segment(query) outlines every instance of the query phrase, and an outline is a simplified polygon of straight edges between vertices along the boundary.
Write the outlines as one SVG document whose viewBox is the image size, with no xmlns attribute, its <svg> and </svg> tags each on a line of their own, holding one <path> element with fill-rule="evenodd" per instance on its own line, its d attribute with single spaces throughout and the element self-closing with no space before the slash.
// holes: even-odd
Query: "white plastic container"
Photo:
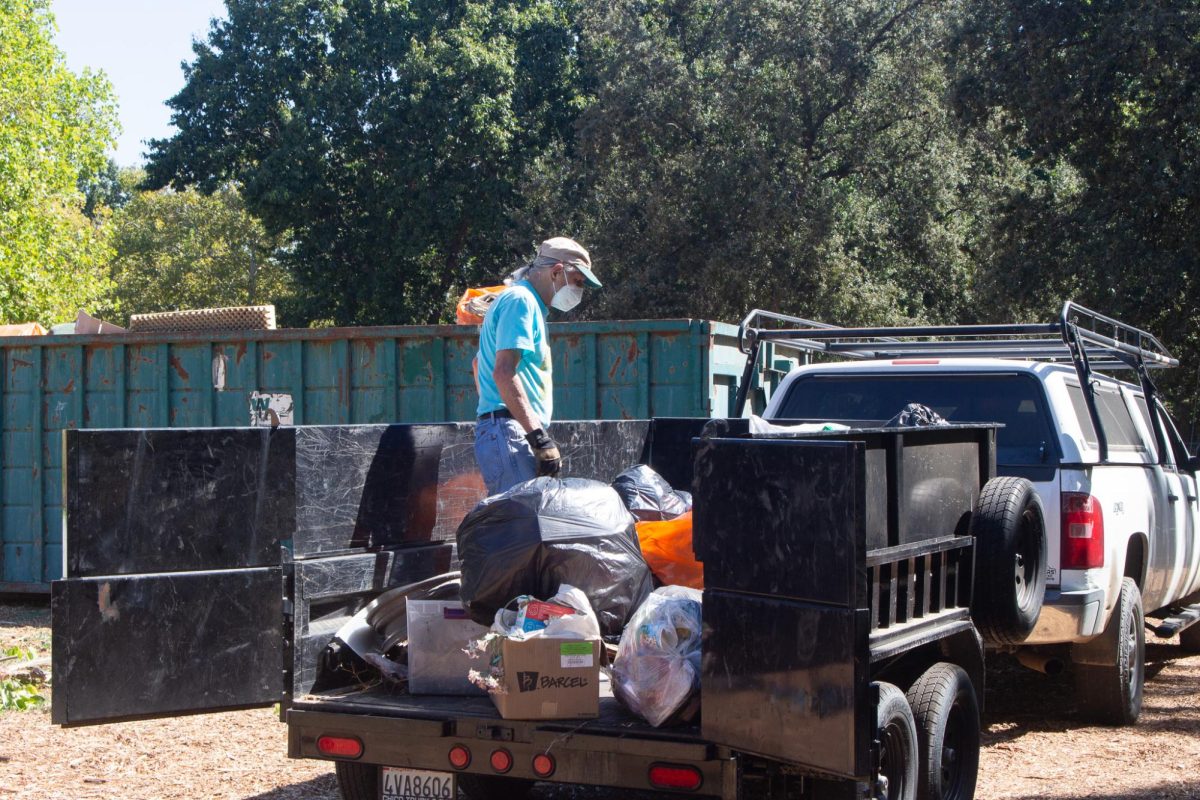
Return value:
<svg viewBox="0 0 1200 800">
<path fill-rule="evenodd" d="M 467 678 L 468 671 L 487 667 L 480 659 L 473 659 L 464 652 L 469 642 L 483 637 L 489 629 L 472 621 L 459 601 L 409 600 L 407 604 L 409 686 L 410 694 L 463 695 L 485 695 L 483 691 L 470 683 Z"/>
</svg>

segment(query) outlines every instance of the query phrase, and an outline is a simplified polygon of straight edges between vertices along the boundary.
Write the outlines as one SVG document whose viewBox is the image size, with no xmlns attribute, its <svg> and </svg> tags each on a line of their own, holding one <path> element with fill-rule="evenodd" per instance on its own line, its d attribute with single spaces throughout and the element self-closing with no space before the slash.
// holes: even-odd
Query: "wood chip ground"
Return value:
<svg viewBox="0 0 1200 800">
<path fill-rule="evenodd" d="M 1143 716 L 1136 727 L 1120 729 L 1087 726 L 1075 719 L 1069 679 L 1049 679 L 1002 658 L 993 658 L 987 689 L 984 740 L 977 797 L 981 800 L 1065 799 L 1142 800 L 1200 798 L 1200 656 L 1186 657 L 1175 643 L 1148 645 L 1148 675 Z M 48 710 L 0 713 L 0 800 L 227 798 L 263 800 L 337 800 L 338 795 L 330 764 L 286 758 L 286 728 L 269 709 L 63 730 L 50 724 Z M 0 651 L 19 645 L 41 656 L 49 655 L 49 611 L 42 605 L 0 604 Z M 601 800 L 624 800 L 627 793 L 545 785 L 539 788 L 538 797 Z"/>
</svg>

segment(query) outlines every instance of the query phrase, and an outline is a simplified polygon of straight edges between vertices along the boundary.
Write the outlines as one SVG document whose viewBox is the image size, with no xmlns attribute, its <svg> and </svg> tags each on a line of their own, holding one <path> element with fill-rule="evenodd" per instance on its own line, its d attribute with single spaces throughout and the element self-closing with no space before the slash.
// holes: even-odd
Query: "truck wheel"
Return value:
<svg viewBox="0 0 1200 800">
<path fill-rule="evenodd" d="M 525 779 L 471 774 L 459 774 L 458 779 L 458 786 L 473 800 L 524 800 L 528 798 L 534 785 L 534 781 Z"/>
<path fill-rule="evenodd" d="M 1126 577 L 1122 582 L 1118 600 L 1102 638 L 1106 664 L 1102 665 L 1078 663 L 1075 668 L 1076 693 L 1081 716 L 1093 722 L 1112 725 L 1130 725 L 1136 722 L 1140 714 L 1144 682 L 1145 652 L 1144 615 L 1140 593 L 1133 579 Z"/>
<path fill-rule="evenodd" d="M 969 676 L 960 666 L 943 662 L 931 666 L 908 691 L 907 699 L 913 711 L 919 747 L 918 796 L 930 800 L 971 800 L 974 796 L 979 761 L 980 725 L 977 698 Z"/>
<path fill-rule="evenodd" d="M 990 479 L 981 490 L 977 512 L 972 515 L 970 531 L 976 540 L 976 575 L 972 613 L 976 626 L 989 644 L 1012 645 L 1023 641 L 1032 633 L 1041 610 L 1045 592 L 1047 556 L 1047 541 L 1042 504 L 1034 487 L 1028 480 L 1013 476 Z"/>
<path fill-rule="evenodd" d="M 895 685 L 885 682 L 875 684 L 878 688 L 877 723 L 879 746 L 879 768 L 871 794 L 872 800 L 916 800 L 918 775 L 918 749 L 917 732 L 912 710 L 904 694 Z"/>
<path fill-rule="evenodd" d="M 376 765 L 353 762 L 336 761 L 336 777 L 340 793 L 343 800 L 378 800 L 380 794 L 379 789 L 379 769 Z"/>
<path fill-rule="evenodd" d="M 1196 623 L 1180 632 L 1180 644 L 1183 651 L 1190 653 L 1196 653 L 1200 652 L 1200 623 Z"/>
</svg>

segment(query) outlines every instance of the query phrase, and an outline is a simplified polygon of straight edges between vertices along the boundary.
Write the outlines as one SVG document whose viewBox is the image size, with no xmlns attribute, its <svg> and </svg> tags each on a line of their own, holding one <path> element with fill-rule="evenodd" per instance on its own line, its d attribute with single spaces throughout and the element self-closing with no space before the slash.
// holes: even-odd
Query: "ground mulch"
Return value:
<svg viewBox="0 0 1200 800">
<path fill-rule="evenodd" d="M 1069 678 L 1051 679 L 1018 666 L 1004 657 L 993 658 L 987 681 L 984 741 L 977 798 L 984 800 L 1062 799 L 1141 800 L 1200 798 L 1200 656 L 1185 656 L 1175 643 L 1149 645 L 1145 709 L 1137 727 L 1120 729 L 1085 726 L 1075 718 Z M 84 798 L 231 798 L 263 800 L 337 800 L 338 795 L 330 764 L 286 758 L 286 728 L 269 709 L 65 729 L 51 726 L 48 707 L 44 710 L 0 713 L 0 800 L 48 800 Z M 44 657 L 50 653 L 49 612 L 44 604 L 0 604 L 0 652 L 16 645 Z M 624 799 L 626 793 L 546 788 L 537 793 L 544 798 Z"/>
</svg>

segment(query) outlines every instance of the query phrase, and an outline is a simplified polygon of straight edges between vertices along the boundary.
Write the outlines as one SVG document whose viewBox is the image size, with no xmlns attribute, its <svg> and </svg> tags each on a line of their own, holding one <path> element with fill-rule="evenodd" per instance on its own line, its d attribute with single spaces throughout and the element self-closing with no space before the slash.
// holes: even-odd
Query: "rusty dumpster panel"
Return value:
<svg viewBox="0 0 1200 800">
<path fill-rule="evenodd" d="M 396 326 L 340 329 L 0 338 L 0 441 L 0 593 L 48 594 L 50 581 L 61 577 L 63 552 L 62 430 L 76 428 L 171 428 L 251 425 L 251 395 L 274 396 L 287 405 L 292 425 L 460 421 L 474 419 L 477 397 L 472 369 L 478 329 L 467 326 Z M 736 327 L 702 320 L 638 320 L 552 324 L 556 419 L 642 419 L 652 417 L 729 415 L 744 361 L 736 346 Z M 769 370 L 755 378 L 760 408 L 773 384 Z"/>
</svg>

